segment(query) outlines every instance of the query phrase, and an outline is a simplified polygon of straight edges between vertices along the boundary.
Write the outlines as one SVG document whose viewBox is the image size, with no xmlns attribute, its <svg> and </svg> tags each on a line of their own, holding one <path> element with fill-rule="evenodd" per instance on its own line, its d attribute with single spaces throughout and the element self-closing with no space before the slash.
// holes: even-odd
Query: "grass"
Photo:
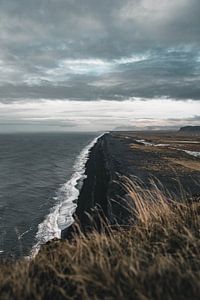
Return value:
<svg viewBox="0 0 200 300">
<path fill-rule="evenodd" d="M 146 300 L 151 299 L 183 299 L 187 300 L 200 299 L 200 258 L 199 254 L 200 244 L 200 203 L 183 200 L 177 203 L 166 197 L 156 186 L 151 190 L 146 190 L 139 184 L 125 178 L 122 183 L 132 201 L 129 206 L 133 213 L 133 217 L 127 227 L 108 227 L 100 233 L 94 231 L 86 235 L 81 233 L 69 242 L 62 240 L 55 240 L 43 246 L 37 256 L 30 260 L 23 260 L 15 262 L 8 262 L 1 265 L 0 270 L 0 299 L 42 299 L 97 299 L 117 300 L 132 299 Z"/>
</svg>

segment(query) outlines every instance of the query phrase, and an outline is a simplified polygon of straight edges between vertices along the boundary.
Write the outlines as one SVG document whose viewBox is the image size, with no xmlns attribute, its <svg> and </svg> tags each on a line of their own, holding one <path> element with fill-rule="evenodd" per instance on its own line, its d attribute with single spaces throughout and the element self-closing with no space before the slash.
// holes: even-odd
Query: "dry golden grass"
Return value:
<svg viewBox="0 0 200 300">
<path fill-rule="evenodd" d="M 140 184 L 125 179 L 122 183 L 133 202 L 130 202 L 130 208 L 133 212 L 133 218 L 127 227 L 106 228 L 106 233 L 94 231 L 87 235 L 80 234 L 70 242 L 57 240 L 44 245 L 37 256 L 30 261 L 24 260 L 14 263 L 1 264 L 0 277 L 0 299 L 32 299 L 109 299 L 125 300 L 130 299 L 138 299 L 142 300 L 153 299 L 183 299 L 187 300 L 200 299 L 200 258 L 199 254 L 200 244 L 200 204 L 196 202 L 188 202 L 184 200 L 178 203 L 166 198 L 156 186 L 151 191 L 143 189 Z"/>
<path fill-rule="evenodd" d="M 188 169 L 188 168 L 194 170 L 199 171 L 200 169 L 200 161 L 198 160 L 186 159 L 188 160 L 184 159 L 179 160 L 181 159 L 179 159 L 166 157 L 165 159 L 168 160 L 168 161 L 174 163 L 172 164 L 180 165 Z"/>
</svg>

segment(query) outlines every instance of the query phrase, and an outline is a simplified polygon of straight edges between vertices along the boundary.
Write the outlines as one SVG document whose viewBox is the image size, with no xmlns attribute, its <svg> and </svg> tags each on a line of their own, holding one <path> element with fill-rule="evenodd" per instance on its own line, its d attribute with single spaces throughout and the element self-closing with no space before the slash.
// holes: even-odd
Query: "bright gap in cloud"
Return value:
<svg viewBox="0 0 200 300">
<path fill-rule="evenodd" d="M 129 57 L 122 57 L 118 59 L 114 59 L 109 61 L 108 60 L 96 59 L 65 59 L 61 61 L 58 63 L 58 67 L 46 70 L 44 72 L 46 76 L 60 76 L 62 77 L 66 75 L 75 74 L 80 75 L 89 74 L 98 75 L 109 72 L 114 70 L 114 68 L 120 65 L 127 64 L 132 64 L 138 62 L 143 61 L 149 58 L 148 54 L 144 55 L 133 55 Z M 58 79 L 57 77 L 56 80 Z"/>
<path fill-rule="evenodd" d="M 110 101 L 106 100 L 96 101 L 80 101 L 58 100 L 27 100 L 15 102 L 11 102 L 7 104 L 0 102 L 0 108 L 1 132 L 7 126 L 22 124 L 28 125 L 30 127 L 36 125 L 42 128 L 47 125 L 51 127 L 51 131 L 54 125 L 56 130 L 62 127 L 62 130 L 88 131 L 107 130 L 112 130 L 118 127 L 135 126 L 140 128 L 144 128 L 150 126 L 180 126 L 188 124 L 195 124 L 200 121 L 196 116 L 198 111 L 200 111 L 200 102 L 191 100 L 185 101 L 183 100 L 179 101 L 171 99 L 142 99 L 137 98 L 124 101 Z"/>
</svg>

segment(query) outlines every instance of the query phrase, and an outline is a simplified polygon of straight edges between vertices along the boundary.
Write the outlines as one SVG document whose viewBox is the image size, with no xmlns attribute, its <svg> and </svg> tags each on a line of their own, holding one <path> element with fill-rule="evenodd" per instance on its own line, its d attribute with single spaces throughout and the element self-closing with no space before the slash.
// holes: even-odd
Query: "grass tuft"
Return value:
<svg viewBox="0 0 200 300">
<path fill-rule="evenodd" d="M 183 200 L 177 203 L 165 195 L 155 186 L 150 190 L 144 189 L 141 184 L 124 178 L 121 183 L 126 190 L 130 200 L 130 210 L 132 210 L 132 218 L 129 225 L 125 227 L 110 227 L 105 233 L 94 231 L 88 234 L 77 235 L 70 242 L 62 240 L 55 240 L 43 246 L 36 257 L 29 261 L 24 260 L 2 264 L 0 270 L 0 299 L 8 300 L 13 299 L 21 300 L 34 299 L 117 299 L 138 299 L 142 300 L 153 299 L 174 299 L 179 300 L 200 299 L 200 258 L 199 254 L 200 244 L 200 203 Z"/>
</svg>

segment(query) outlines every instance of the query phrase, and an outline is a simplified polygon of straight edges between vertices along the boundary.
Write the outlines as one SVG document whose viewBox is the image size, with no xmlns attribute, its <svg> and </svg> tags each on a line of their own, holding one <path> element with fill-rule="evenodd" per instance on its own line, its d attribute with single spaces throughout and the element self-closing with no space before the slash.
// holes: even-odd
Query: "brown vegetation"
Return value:
<svg viewBox="0 0 200 300">
<path fill-rule="evenodd" d="M 140 184 L 125 179 L 122 184 L 133 201 L 129 208 L 133 210 L 133 218 L 127 227 L 106 228 L 106 233 L 93 232 L 87 235 L 79 234 L 70 242 L 57 240 L 44 245 L 37 256 L 30 260 L 22 260 L 15 263 L 6 263 L 1 265 L 0 278 L 0 299 L 79 299 L 138 299 L 142 300 L 153 299 L 199 299 L 200 293 L 200 258 L 199 254 L 200 244 L 199 233 L 200 223 L 200 204 L 183 199 L 179 202 L 175 202 L 165 195 L 155 186 L 151 191 L 143 189 Z"/>
<path fill-rule="evenodd" d="M 187 168 L 198 171 L 200 170 L 200 161 L 198 160 L 181 159 L 177 159 L 166 157 L 166 159 L 174 164 L 180 165 L 184 167 L 185 168 Z"/>
</svg>

